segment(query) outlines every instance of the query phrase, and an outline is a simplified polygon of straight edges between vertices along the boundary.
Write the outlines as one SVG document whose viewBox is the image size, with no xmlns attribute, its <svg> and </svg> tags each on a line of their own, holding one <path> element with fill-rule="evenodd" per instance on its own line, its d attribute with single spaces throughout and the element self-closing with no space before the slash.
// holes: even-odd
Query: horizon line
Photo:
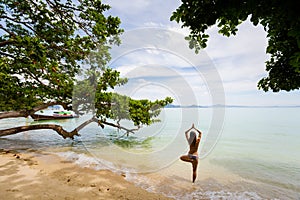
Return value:
<svg viewBox="0 0 300 200">
<path fill-rule="evenodd" d="M 182 105 L 174 104 L 170 104 L 164 107 L 167 108 L 177 108 L 184 107 L 182 108 L 191 107 L 207 108 L 212 107 L 228 107 L 245 108 L 249 107 L 249 108 L 253 107 L 252 108 L 256 107 L 257 108 L 268 108 L 285 107 L 289 108 L 288 107 L 292 108 L 295 107 L 300 107 L 300 105 L 229 105 L 223 104 L 205 105 L 193 105 L 195 104 L 189 105 Z"/>
</svg>

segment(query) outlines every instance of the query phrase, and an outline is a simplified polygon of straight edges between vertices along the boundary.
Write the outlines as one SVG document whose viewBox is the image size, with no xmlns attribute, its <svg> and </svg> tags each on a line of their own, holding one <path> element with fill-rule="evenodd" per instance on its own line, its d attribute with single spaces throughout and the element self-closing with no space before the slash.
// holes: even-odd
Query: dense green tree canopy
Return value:
<svg viewBox="0 0 300 200">
<path fill-rule="evenodd" d="M 299 89 L 300 85 L 300 27 L 299 2 L 293 0 L 279 1 L 269 0 L 265 1 L 257 0 L 244 0 L 240 1 L 230 0 L 213 0 L 209 1 L 203 0 L 182 0 L 182 3 L 172 15 L 170 19 L 180 23 L 181 21 L 183 27 L 187 27 L 191 30 L 188 39 L 192 48 L 197 52 L 202 48 L 206 48 L 206 43 L 209 36 L 205 33 L 210 26 L 217 24 L 220 33 L 226 36 L 235 35 L 238 30 L 238 26 L 250 16 L 250 20 L 254 25 L 261 24 L 267 32 L 268 44 L 266 51 L 272 56 L 266 63 L 266 69 L 269 73 L 268 77 L 261 79 L 258 84 L 259 88 L 265 91 L 271 90 L 275 92 L 282 90 L 290 91 L 291 90 Z"/>
<path fill-rule="evenodd" d="M 0 53 L 1 57 L 0 64 L 0 77 L 1 93 L 0 110 L 20 110 L 24 109 L 28 110 L 40 104 L 40 102 L 57 101 L 69 103 L 72 95 L 72 88 L 75 75 L 78 71 L 81 61 L 99 44 L 106 43 L 107 39 L 117 35 L 123 31 L 119 29 L 120 20 L 116 17 L 105 17 L 103 12 L 110 8 L 108 5 L 103 4 L 98 0 L 81 0 L 74 4 L 72 0 L 61 1 L 53 0 L 31 0 L 27 1 L 9 0 L 0 0 Z"/>
<path fill-rule="evenodd" d="M 124 31 L 119 28 L 120 22 L 119 17 L 106 16 L 104 12 L 110 9 L 109 5 L 102 4 L 100 0 L 29 0 L 25 1 L 13 0 L 0 0 L 0 119 L 12 117 L 27 117 L 39 110 L 55 104 L 60 104 L 66 107 L 72 104 L 76 109 L 94 113 L 95 116 L 70 132 L 64 130 L 61 126 L 50 124 L 41 124 L 0 130 L 0 136 L 7 135 L 34 129 L 53 129 L 64 137 L 72 137 L 78 135 L 78 131 L 91 122 L 98 122 L 101 126 L 110 125 L 128 132 L 133 132 L 117 124 L 108 123 L 106 118 L 111 118 L 119 121 L 123 119 L 131 120 L 137 126 L 144 124 L 148 125 L 152 123 L 162 107 L 171 102 L 170 98 L 153 102 L 146 100 L 136 100 L 107 91 L 126 83 L 127 78 L 120 78 L 120 73 L 106 66 L 110 59 L 109 50 L 109 45 L 120 43 L 118 36 Z M 116 108 L 122 98 L 127 100 L 126 110 Z M 85 71 L 79 66 L 84 66 Z"/>
</svg>

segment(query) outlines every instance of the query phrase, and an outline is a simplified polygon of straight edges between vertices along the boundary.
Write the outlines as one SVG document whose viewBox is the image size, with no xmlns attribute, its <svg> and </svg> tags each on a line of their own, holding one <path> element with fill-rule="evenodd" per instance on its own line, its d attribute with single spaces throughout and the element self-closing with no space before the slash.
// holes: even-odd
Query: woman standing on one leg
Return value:
<svg viewBox="0 0 300 200">
<path fill-rule="evenodd" d="M 185 134 L 187 140 L 190 146 L 190 151 L 189 149 L 188 155 L 184 155 L 180 157 L 181 160 L 192 163 L 193 173 L 193 182 L 194 184 L 197 175 L 197 171 L 198 161 L 199 160 L 198 155 L 198 149 L 202 134 L 200 130 L 196 129 L 193 124 L 191 128 L 186 131 Z M 198 138 L 195 132 L 196 131 L 198 132 Z M 192 131 L 193 128 L 195 131 Z M 187 135 L 190 134 L 189 136 Z"/>
</svg>

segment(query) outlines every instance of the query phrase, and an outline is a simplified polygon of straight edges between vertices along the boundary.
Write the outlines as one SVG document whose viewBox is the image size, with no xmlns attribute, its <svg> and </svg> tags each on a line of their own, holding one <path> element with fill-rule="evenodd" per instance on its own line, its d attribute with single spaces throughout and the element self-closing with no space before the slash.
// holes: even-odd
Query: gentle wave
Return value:
<svg viewBox="0 0 300 200">
<path fill-rule="evenodd" d="M 183 200 L 188 200 L 192 199 L 194 200 L 207 199 L 207 198 L 211 200 L 221 200 L 219 199 L 226 200 L 251 200 L 256 199 L 254 200 L 259 200 L 264 199 L 257 194 L 258 193 L 245 191 L 243 192 L 232 192 L 226 191 L 220 190 L 222 191 L 204 191 L 206 192 L 197 191 L 186 195 L 179 198 Z"/>
<path fill-rule="evenodd" d="M 108 170 L 125 175 L 127 180 L 151 192 L 161 193 L 177 199 L 299 199 L 300 187 L 300 160 L 298 155 L 300 150 L 299 124 L 300 108 L 290 109 L 283 108 L 279 109 L 236 109 L 227 109 L 227 117 L 221 139 L 209 156 L 199 162 L 199 175 L 194 186 L 191 188 L 191 166 L 177 159 L 181 153 L 185 153 L 187 146 L 182 130 L 177 129 L 179 123 L 187 128 L 194 119 L 180 118 L 180 109 L 166 109 L 165 116 L 166 123 L 158 129 L 160 134 L 154 134 L 152 126 L 148 128 L 152 134 L 135 134 L 135 139 L 131 138 L 126 140 L 114 140 L 111 129 L 102 129 L 92 124 L 81 131 L 81 137 L 75 139 L 75 141 L 62 139 L 59 135 L 52 131 L 30 131 L 6 137 L 0 138 L 0 148 L 22 150 L 30 149 L 43 150 L 51 149 L 65 160 L 69 160 L 83 167 L 87 167 L 97 170 Z M 153 173 L 146 174 L 129 167 L 133 166 L 150 167 L 153 162 L 160 163 L 172 157 L 166 168 L 160 168 Z M 200 109 L 201 121 L 199 128 L 204 134 L 208 134 L 209 124 L 209 117 L 206 109 Z M 28 119 L 12 119 L 1 121 L 0 126 L 2 128 L 31 123 Z M 124 165 L 123 160 L 127 161 L 128 157 L 121 156 L 120 151 L 139 155 L 143 153 L 148 153 L 141 159 L 129 159 L 132 165 Z M 61 125 L 72 128 L 83 119 L 79 118 L 74 120 L 60 121 Z M 179 134 L 179 139 L 177 143 L 170 143 L 175 134 Z M 167 142 L 172 147 L 170 153 L 164 151 Z M 159 150 L 164 153 L 151 157 L 151 153 Z M 151 138 L 146 140 L 142 136 L 147 136 Z"/>
</svg>

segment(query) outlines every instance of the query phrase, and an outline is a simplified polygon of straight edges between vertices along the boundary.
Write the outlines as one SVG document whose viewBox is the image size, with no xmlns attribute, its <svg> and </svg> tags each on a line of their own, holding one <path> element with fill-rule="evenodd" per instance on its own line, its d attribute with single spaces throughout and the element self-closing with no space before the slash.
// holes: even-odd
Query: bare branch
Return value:
<svg viewBox="0 0 300 200">
<path fill-rule="evenodd" d="M 103 129 L 104 127 L 104 125 L 103 124 L 99 124 L 98 119 L 94 117 L 90 118 L 92 119 L 86 121 L 76 128 L 76 129 L 78 132 L 86 126 L 91 123 L 94 122 L 98 123 Z"/>
<path fill-rule="evenodd" d="M 134 134 L 136 132 L 134 131 L 138 131 L 141 127 L 139 126 L 136 128 L 132 129 L 128 129 L 122 126 L 118 125 L 108 122 L 102 122 L 99 120 L 98 119 L 98 123 L 103 124 L 104 124 L 117 128 L 121 130 L 125 130 L 127 135 L 130 133 Z"/>
</svg>

